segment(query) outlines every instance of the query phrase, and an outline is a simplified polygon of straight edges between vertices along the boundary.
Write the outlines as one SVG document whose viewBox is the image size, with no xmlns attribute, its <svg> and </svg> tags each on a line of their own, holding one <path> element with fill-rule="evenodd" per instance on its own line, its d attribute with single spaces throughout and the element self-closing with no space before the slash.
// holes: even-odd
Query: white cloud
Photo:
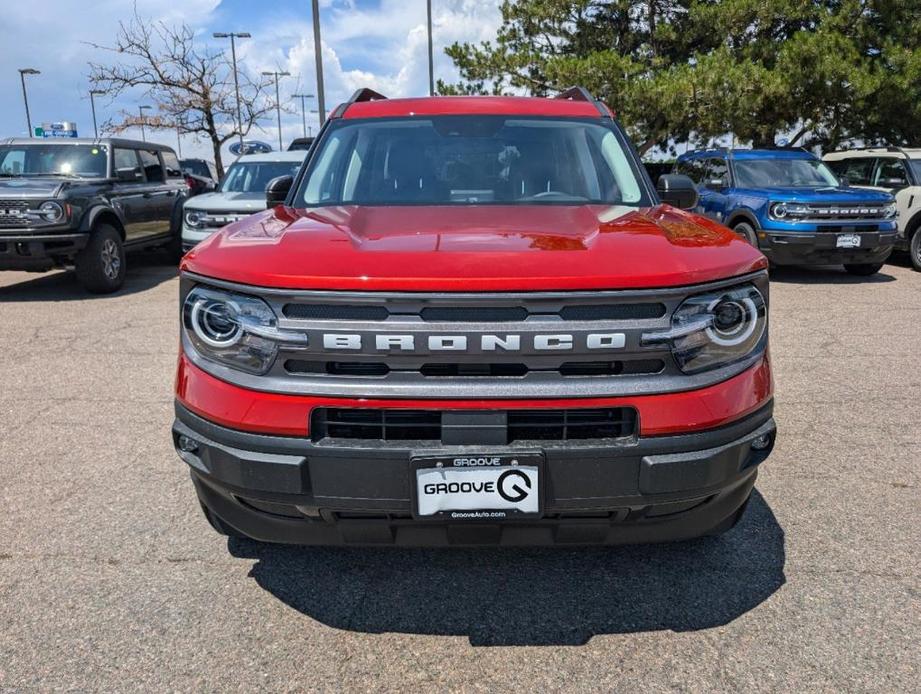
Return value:
<svg viewBox="0 0 921 694">
<path fill-rule="evenodd" d="M 25 3 L 4 3 L 3 21 L 0 25 L 0 77 L 6 81 L 7 94 L 19 94 L 17 67 L 34 66 L 44 73 L 28 82 L 34 121 L 76 119 L 82 132 L 91 132 L 85 63 L 101 55 L 87 43 L 110 44 L 119 19 L 129 18 L 135 0 L 93 0 L 90 12 L 75 8 L 73 0 L 44 0 L 40 13 Z M 428 91 L 428 74 L 425 1 L 383 0 L 369 8 L 349 0 L 322 0 L 322 32 L 326 106 L 329 111 L 358 88 L 368 86 L 390 96 L 425 95 Z M 273 3 L 271 12 L 244 18 L 254 37 L 238 43 L 238 57 L 243 68 L 252 74 L 275 69 L 289 70 L 294 77 L 283 79 L 280 92 L 284 103 L 293 92 L 316 92 L 312 25 L 308 1 L 299 0 L 288 5 Z M 437 0 L 434 4 L 433 29 L 436 78 L 457 81 L 457 71 L 442 49 L 455 41 L 476 42 L 494 37 L 501 18 L 495 0 Z M 218 0 L 184 0 L 180 2 L 157 0 L 137 0 L 139 15 L 169 22 L 184 22 L 199 30 L 203 40 L 210 41 L 210 32 L 234 21 Z M 21 104 L 14 98 L 0 114 L 0 134 L 20 135 L 26 129 Z M 291 113 L 283 113 L 283 141 L 302 134 L 298 101 L 288 101 Z M 107 104 L 105 98 L 96 101 L 101 117 L 134 106 L 130 97 L 123 97 L 118 104 Z M 184 137 L 183 154 L 211 157 L 207 144 Z M 275 118 L 266 118 L 260 138 L 276 143 Z M 172 143 L 175 138 L 160 132 L 161 140 Z M 315 113 L 308 119 L 316 125 Z"/>
</svg>

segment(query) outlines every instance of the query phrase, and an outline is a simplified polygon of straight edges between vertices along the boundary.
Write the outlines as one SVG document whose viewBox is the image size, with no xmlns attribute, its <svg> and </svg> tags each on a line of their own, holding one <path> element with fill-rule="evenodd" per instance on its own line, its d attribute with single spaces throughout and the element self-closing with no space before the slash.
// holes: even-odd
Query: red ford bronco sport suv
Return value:
<svg viewBox="0 0 921 694">
<path fill-rule="evenodd" d="M 715 222 L 682 210 L 697 203 L 692 182 L 679 175 L 663 176 L 655 190 L 623 130 L 607 108 L 579 87 L 553 98 L 445 97 L 390 100 L 364 89 L 334 111 L 298 174 L 274 179 L 266 190 L 270 209 L 225 227 L 184 257 L 181 280 L 182 345 L 176 382 L 175 448 L 188 465 L 206 517 L 223 534 L 283 543 L 435 545 L 648 542 L 720 533 L 738 522 L 775 437 L 768 346 L 767 261 L 757 250 Z"/>
</svg>

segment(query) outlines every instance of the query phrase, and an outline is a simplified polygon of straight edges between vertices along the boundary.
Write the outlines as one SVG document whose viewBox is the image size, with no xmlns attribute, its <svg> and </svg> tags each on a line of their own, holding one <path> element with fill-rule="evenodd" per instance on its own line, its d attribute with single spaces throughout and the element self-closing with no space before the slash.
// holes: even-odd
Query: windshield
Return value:
<svg viewBox="0 0 921 694">
<path fill-rule="evenodd" d="M 921 180 L 921 159 L 909 159 L 910 166 L 914 175 L 915 180 Z"/>
<path fill-rule="evenodd" d="M 355 204 L 366 205 L 577 204 L 647 204 L 632 160 L 615 131 L 597 120 L 534 118 L 515 116 L 442 116 L 334 122 L 314 154 L 309 172 L 296 197 L 296 206 Z"/>
<path fill-rule="evenodd" d="M 302 162 L 296 161 L 276 162 L 237 162 L 230 167 L 220 188 L 222 193 L 264 193 L 268 182 L 274 178 L 286 175 L 295 175 Z"/>
<path fill-rule="evenodd" d="M 190 160 L 181 160 L 180 165 L 182 170 L 202 177 L 211 178 L 211 173 L 208 164 L 202 160 L 192 159 Z"/>
<path fill-rule="evenodd" d="M 777 159 L 734 159 L 734 166 L 738 186 L 746 188 L 793 187 L 811 188 L 831 186 L 836 187 L 840 185 L 838 180 L 826 164 L 820 161 L 809 159 L 775 158 Z"/>
<path fill-rule="evenodd" d="M 26 176 L 56 175 L 103 178 L 107 176 L 107 158 L 108 148 L 103 145 L 32 144 L 0 146 L 0 175 L 9 177 Z"/>
</svg>

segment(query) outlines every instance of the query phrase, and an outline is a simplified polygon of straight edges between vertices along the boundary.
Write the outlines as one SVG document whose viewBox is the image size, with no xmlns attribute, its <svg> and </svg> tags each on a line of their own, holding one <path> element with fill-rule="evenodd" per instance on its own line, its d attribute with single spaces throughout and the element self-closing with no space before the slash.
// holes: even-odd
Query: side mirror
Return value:
<svg viewBox="0 0 921 694">
<path fill-rule="evenodd" d="M 293 184 L 294 177 L 290 175 L 285 175 L 271 179 L 266 186 L 266 199 L 267 207 L 270 208 L 282 205 L 285 201 Z"/>
<path fill-rule="evenodd" d="M 125 168 L 120 168 L 115 170 L 116 179 L 121 182 L 135 182 L 142 179 L 142 174 L 138 169 L 130 167 Z"/>
<path fill-rule="evenodd" d="M 657 184 L 657 191 L 662 201 L 680 209 L 692 209 L 698 205 L 699 195 L 694 183 L 689 177 L 678 174 L 665 174 L 659 177 Z"/>
</svg>

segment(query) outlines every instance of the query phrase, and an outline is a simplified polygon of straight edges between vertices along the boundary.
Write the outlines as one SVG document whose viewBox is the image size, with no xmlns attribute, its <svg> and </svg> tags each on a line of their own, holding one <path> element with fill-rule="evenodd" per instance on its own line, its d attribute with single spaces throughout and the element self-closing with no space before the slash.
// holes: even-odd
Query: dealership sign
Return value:
<svg viewBox="0 0 921 694">
<path fill-rule="evenodd" d="M 78 138 L 76 122 L 63 121 L 61 122 L 43 123 L 41 127 L 35 127 L 35 135 L 38 137 L 51 138 L 59 137 L 66 138 Z"/>
</svg>

